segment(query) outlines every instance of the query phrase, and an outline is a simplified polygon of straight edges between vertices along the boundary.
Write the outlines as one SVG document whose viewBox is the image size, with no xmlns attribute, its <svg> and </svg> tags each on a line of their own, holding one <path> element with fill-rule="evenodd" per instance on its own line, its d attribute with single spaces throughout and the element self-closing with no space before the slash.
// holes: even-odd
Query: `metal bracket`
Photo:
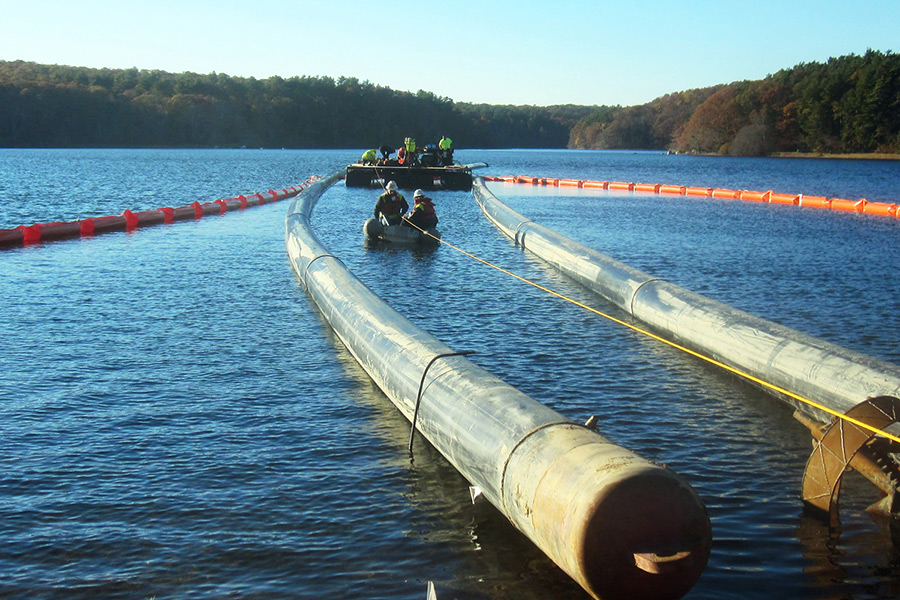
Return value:
<svg viewBox="0 0 900 600">
<path fill-rule="evenodd" d="M 411 424 L 411 428 L 408 446 L 408 452 L 412 455 L 413 440 L 416 429 L 416 424 L 421 401 L 425 378 L 429 369 L 437 359 L 454 356 L 462 356 L 474 354 L 474 351 L 463 351 L 461 352 L 447 353 L 438 355 L 431 359 L 424 371 L 419 385 L 413 418 Z"/>
<path fill-rule="evenodd" d="M 838 501 L 842 476 L 859 451 L 874 438 L 874 433 L 846 420 L 838 418 L 828 426 L 815 446 L 805 468 L 802 486 L 802 498 L 805 505 L 822 515 L 828 517 L 830 526 L 835 527 L 839 525 Z M 877 429 L 883 429 L 900 420 L 900 399 L 890 396 L 879 396 L 867 400 L 855 406 L 845 413 L 848 417 Z"/>
</svg>

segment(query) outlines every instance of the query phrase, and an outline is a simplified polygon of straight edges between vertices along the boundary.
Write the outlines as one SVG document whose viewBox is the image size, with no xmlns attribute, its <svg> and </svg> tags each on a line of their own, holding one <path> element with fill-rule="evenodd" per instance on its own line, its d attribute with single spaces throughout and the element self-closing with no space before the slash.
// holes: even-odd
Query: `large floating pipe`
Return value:
<svg viewBox="0 0 900 600">
<path fill-rule="evenodd" d="M 294 199 L 286 216 L 286 247 L 290 262 L 309 294 L 340 339 L 373 380 L 411 422 L 416 411 L 417 430 L 514 525 L 595 598 L 661 599 L 682 597 L 692 587 L 705 567 L 711 547 L 711 526 L 704 506 L 692 488 L 673 472 L 610 442 L 589 428 L 573 422 L 493 376 L 412 323 L 376 296 L 321 244 L 310 226 L 311 211 L 323 192 L 341 178 L 342 171 L 318 181 Z"/>
<path fill-rule="evenodd" d="M 900 366 L 826 342 L 762 319 L 651 276 L 602 254 L 527 219 L 504 204 L 486 188 L 481 177 L 473 182 L 473 194 L 482 211 L 495 226 L 522 246 L 641 321 L 686 347 L 783 389 L 812 400 L 841 414 L 870 397 L 900 395 Z M 777 396 L 802 410 L 815 414 L 820 421 L 828 421 L 830 417 L 822 411 L 777 392 Z"/>
</svg>

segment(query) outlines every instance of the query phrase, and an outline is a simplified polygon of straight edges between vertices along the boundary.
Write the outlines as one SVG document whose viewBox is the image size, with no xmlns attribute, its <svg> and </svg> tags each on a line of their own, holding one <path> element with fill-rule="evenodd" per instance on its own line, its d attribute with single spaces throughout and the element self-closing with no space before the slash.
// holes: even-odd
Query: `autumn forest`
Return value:
<svg viewBox="0 0 900 600">
<path fill-rule="evenodd" d="M 0 147 L 221 147 L 364 148 L 397 143 L 409 134 L 426 141 L 450 135 L 461 148 L 556 148 L 669 150 L 674 152 L 756 156 L 778 153 L 900 153 L 900 55 L 871 51 L 831 59 L 824 63 L 803 63 L 757 80 L 736 82 L 668 94 L 638 106 L 517 106 L 460 103 L 425 91 L 401 92 L 350 77 L 239 78 L 221 74 L 170 73 L 156 70 L 86 68 L 0 60 Z"/>
</svg>

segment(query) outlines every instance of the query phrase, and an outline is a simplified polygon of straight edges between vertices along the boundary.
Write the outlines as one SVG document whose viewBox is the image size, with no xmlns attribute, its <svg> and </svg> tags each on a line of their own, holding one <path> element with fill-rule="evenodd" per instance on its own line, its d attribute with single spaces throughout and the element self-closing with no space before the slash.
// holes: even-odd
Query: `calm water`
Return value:
<svg viewBox="0 0 900 600">
<path fill-rule="evenodd" d="M 584 599 L 586 595 L 487 504 L 470 505 L 466 482 L 433 450 L 419 440 L 413 462 L 406 453 L 408 425 L 329 331 L 288 266 L 283 246 L 284 202 L 217 217 L 0 253 L 0 341 L 0 598 L 424 598 L 427 580 L 438 583 L 439 598 Z M 324 243 L 382 297 L 455 349 L 477 351 L 472 360 L 574 420 L 600 414 L 603 435 L 683 474 L 707 503 L 714 529 L 713 553 L 707 571 L 687 598 L 892 598 L 900 595 L 900 557 L 891 526 L 862 512 L 877 496 L 868 483 L 850 477 L 842 494 L 843 529 L 838 537 L 804 516 L 797 496 L 811 438 L 785 405 L 719 371 L 506 277 L 445 246 L 429 252 L 365 247 L 360 231 L 377 194 L 338 185 L 325 194 L 313 216 Z M 649 273 L 788 326 L 886 360 L 900 364 L 900 220 L 722 200 L 553 190 L 497 184 L 492 189 L 520 213 Z M 289 186 L 334 171 L 360 155 L 353 151 L 224 151 L 0 150 L 0 228 L 186 204 Z M 900 162 L 700 158 L 624 152 L 459 150 L 458 159 L 491 164 L 481 174 L 550 176 L 766 190 L 899 202 Z M 468 192 L 435 193 L 444 240 L 546 286 L 610 313 L 610 307 L 516 248 L 483 218 Z"/>
</svg>

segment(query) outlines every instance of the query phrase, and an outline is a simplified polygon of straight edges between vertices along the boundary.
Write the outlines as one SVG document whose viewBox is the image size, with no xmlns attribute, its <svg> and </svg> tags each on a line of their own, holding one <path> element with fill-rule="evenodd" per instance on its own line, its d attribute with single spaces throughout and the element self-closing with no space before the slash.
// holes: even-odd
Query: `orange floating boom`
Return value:
<svg viewBox="0 0 900 600">
<path fill-rule="evenodd" d="M 77 221 L 42 223 L 8 229 L 0 229 L 0 249 L 19 247 L 47 242 L 84 237 L 115 231 L 132 231 L 138 228 L 162 224 L 170 224 L 175 221 L 197 219 L 210 215 L 221 215 L 229 210 L 261 205 L 267 202 L 263 194 L 257 193 L 248 199 L 242 195 L 237 198 L 202 203 L 194 202 L 189 205 L 175 208 L 166 207 L 135 212 L 126 209 L 121 215 L 89 218 Z M 266 194 L 271 197 L 268 201 L 273 202 L 295 196 L 318 178 L 312 176 L 304 183 L 277 191 L 270 189 Z"/>
<path fill-rule="evenodd" d="M 501 181 L 515 183 L 527 183 L 563 187 L 572 187 L 621 191 L 631 191 L 704 197 L 711 197 L 721 199 L 739 199 L 747 201 L 827 209 L 900 218 L 900 206 L 895 203 L 870 202 L 865 199 L 855 200 L 798 194 L 777 193 L 773 191 L 735 190 L 723 188 L 637 183 L 617 181 L 605 181 L 562 179 L 552 179 L 522 176 L 512 177 L 483 176 L 483 181 Z M 7 233 L 8 237 L 15 237 L 15 233 Z M 0 244 L 4 234 L 0 230 Z"/>
</svg>

